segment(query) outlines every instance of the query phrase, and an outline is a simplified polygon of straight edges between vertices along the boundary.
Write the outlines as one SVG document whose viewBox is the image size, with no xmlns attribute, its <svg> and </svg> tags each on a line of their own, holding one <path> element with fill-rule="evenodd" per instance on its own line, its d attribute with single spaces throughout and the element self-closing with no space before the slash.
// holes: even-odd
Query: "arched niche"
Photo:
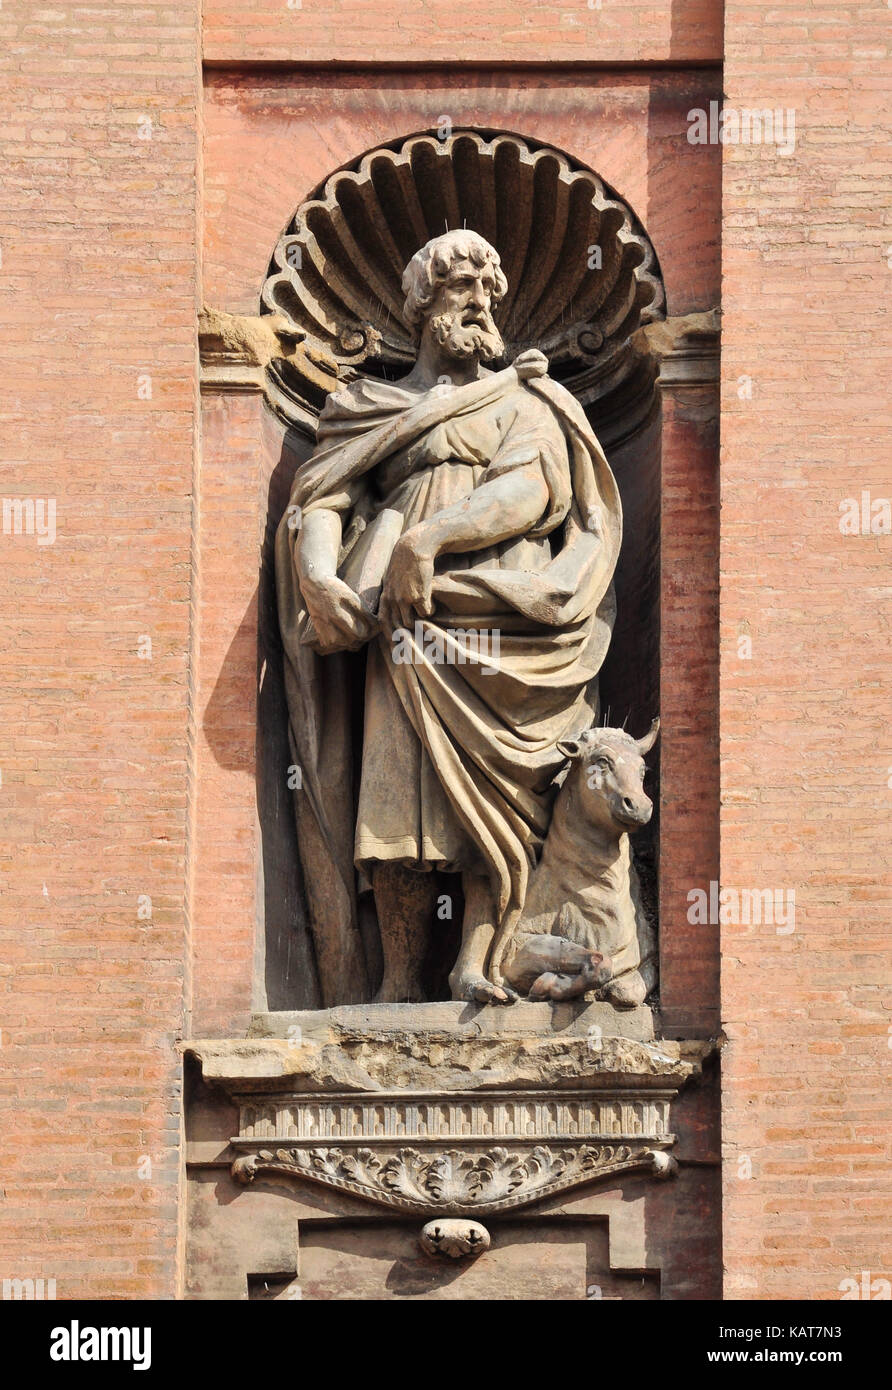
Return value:
<svg viewBox="0 0 892 1390">
<path fill-rule="evenodd" d="M 269 368 L 277 410 L 293 425 L 311 430 L 328 389 L 355 372 L 396 379 L 409 371 L 415 359 L 414 331 L 403 318 L 402 271 L 416 250 L 444 230 L 466 226 L 481 233 L 499 252 L 509 288 L 495 315 L 510 360 L 527 347 L 537 347 L 549 357 L 552 375 L 570 389 L 606 434 L 626 434 L 653 387 L 653 365 L 634 341 L 638 328 L 665 315 L 665 293 L 656 254 L 635 212 L 596 173 L 554 149 L 506 132 L 457 131 L 444 140 L 426 133 L 374 149 L 326 178 L 296 210 L 276 245 L 261 292 L 261 312 L 282 320 L 307 352 L 272 361 Z"/>
<path fill-rule="evenodd" d="M 445 138 L 422 132 L 374 149 L 329 175 L 297 208 L 277 242 L 262 284 L 260 310 L 284 349 L 265 366 L 270 491 L 260 589 L 259 657 L 265 673 L 259 706 L 257 774 L 264 885 L 257 997 L 273 1010 L 317 1005 L 300 885 L 293 819 L 281 772 L 289 759 L 274 585 L 272 539 L 288 498 L 293 471 L 312 451 L 316 421 L 329 391 L 360 374 L 396 379 L 410 371 L 416 350 L 412 330 L 402 316 L 401 274 L 414 252 L 439 232 L 464 225 L 479 232 L 497 248 L 510 287 L 495 316 L 510 360 L 525 348 L 537 347 L 549 357 L 551 374 L 579 399 L 604 446 L 620 487 L 624 512 L 624 541 L 616 576 L 618 614 L 611 649 L 600 677 L 604 715 L 641 733 L 659 709 L 660 422 L 657 360 L 642 329 L 665 316 L 665 291 L 656 252 L 634 210 L 599 175 L 567 154 L 515 133 L 459 129 Z M 636 846 L 647 897 L 656 912 L 657 815 Z"/>
</svg>

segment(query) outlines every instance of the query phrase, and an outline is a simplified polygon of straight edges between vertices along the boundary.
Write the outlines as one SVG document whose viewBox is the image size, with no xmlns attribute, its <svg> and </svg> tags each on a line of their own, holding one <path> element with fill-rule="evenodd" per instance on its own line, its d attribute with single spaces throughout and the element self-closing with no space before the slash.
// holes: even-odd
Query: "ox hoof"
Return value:
<svg viewBox="0 0 892 1390">
<path fill-rule="evenodd" d="M 647 988 L 643 979 L 637 970 L 612 981 L 606 988 L 603 995 L 605 1001 L 611 1003 L 618 1009 L 631 1009 L 643 1004 L 647 994 Z"/>
<path fill-rule="evenodd" d="M 519 995 L 508 986 L 495 984 L 479 975 L 460 978 L 454 989 L 454 995 L 456 999 L 483 1004 L 498 1004 L 507 1005 L 516 1003 Z"/>
<path fill-rule="evenodd" d="M 529 1001 L 552 1001 L 557 1002 L 581 995 L 585 991 L 586 983 L 581 975 L 572 976 L 553 972 L 546 972 L 539 976 L 530 989 L 528 995 Z"/>
</svg>

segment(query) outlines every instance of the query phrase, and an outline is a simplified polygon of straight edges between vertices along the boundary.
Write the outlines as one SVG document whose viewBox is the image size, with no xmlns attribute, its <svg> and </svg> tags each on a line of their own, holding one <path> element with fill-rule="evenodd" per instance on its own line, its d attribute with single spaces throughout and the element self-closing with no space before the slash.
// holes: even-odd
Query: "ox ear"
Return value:
<svg viewBox="0 0 892 1390">
<path fill-rule="evenodd" d="M 587 729 L 574 736 L 558 740 L 556 746 L 559 752 L 566 758 L 572 760 L 578 759 L 583 755 L 590 740 L 590 731 Z"/>
<path fill-rule="evenodd" d="M 652 723 L 650 730 L 640 739 L 636 740 L 636 745 L 639 752 L 642 756 L 651 750 L 655 743 L 660 729 L 660 722 L 659 718 L 655 718 Z"/>
</svg>

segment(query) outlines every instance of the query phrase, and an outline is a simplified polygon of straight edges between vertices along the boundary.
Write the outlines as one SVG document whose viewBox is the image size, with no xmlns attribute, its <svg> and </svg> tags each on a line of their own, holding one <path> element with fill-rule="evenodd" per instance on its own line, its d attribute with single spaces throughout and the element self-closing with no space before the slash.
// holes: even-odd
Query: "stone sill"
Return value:
<svg viewBox="0 0 892 1390">
<path fill-rule="evenodd" d="M 644 1007 L 622 1013 L 605 1004 L 519 1004 L 504 1009 L 459 1003 L 342 1006 L 331 1010 L 256 1014 L 246 1039 L 197 1039 L 184 1044 L 184 1051 L 198 1058 L 205 1082 L 222 1088 L 231 1098 L 274 1093 L 381 1094 L 387 1092 L 445 1092 L 557 1090 L 676 1090 L 700 1071 L 714 1044 L 703 1040 L 655 1041 L 651 1011 Z"/>
</svg>

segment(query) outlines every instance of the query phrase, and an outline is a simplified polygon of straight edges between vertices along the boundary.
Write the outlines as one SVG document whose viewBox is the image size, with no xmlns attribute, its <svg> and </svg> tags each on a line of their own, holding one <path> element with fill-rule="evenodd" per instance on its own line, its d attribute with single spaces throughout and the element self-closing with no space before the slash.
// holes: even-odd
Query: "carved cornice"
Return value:
<svg viewBox="0 0 892 1390">
<path fill-rule="evenodd" d="M 288 364 L 324 394 L 332 390 L 338 383 L 338 364 L 318 346 L 304 341 L 306 335 L 282 315 L 236 315 L 205 307 L 199 316 L 199 344 L 202 390 L 215 389 L 226 391 L 263 391 L 274 401 L 275 393 L 268 369 L 274 360 Z"/>
<path fill-rule="evenodd" d="M 224 1091 L 238 1110 L 238 1130 L 218 1157 L 242 1184 L 310 1181 L 357 1195 L 377 1204 L 442 1215 L 484 1214 L 529 1203 L 571 1187 L 636 1174 L 661 1179 L 673 1174 L 671 1107 L 680 1088 L 697 1075 L 714 1046 L 710 1041 L 653 1041 L 651 1012 L 642 1008 L 620 1016 L 607 1005 L 581 1003 L 557 1006 L 520 1003 L 500 1013 L 459 1003 L 344 1006 L 327 1011 L 258 1015 L 247 1039 L 192 1041 L 183 1048 L 200 1060 L 205 1083 Z M 610 1025 L 635 1036 L 608 1035 Z"/>
<path fill-rule="evenodd" d="M 597 396 L 597 430 L 605 448 L 616 448 L 639 429 L 656 406 L 655 387 L 679 389 L 718 385 L 720 374 L 720 315 L 718 310 L 656 321 L 639 330 L 609 362 L 580 369 L 574 386 L 581 401 Z M 206 310 L 200 321 L 201 390 L 210 393 L 260 392 L 282 421 L 313 437 L 317 413 L 296 407 L 292 396 L 283 388 L 281 372 L 269 370 L 278 355 L 313 382 L 323 395 L 357 374 L 309 345 L 295 341 L 292 334 L 279 326 L 273 331 L 273 316 L 237 316 Z M 217 325 L 225 320 L 227 333 L 221 336 Z"/>
<path fill-rule="evenodd" d="M 375 1093 L 363 1095 L 329 1093 L 323 1096 L 302 1094 L 260 1098 L 255 1095 L 239 1096 L 239 1133 L 233 1144 L 262 1144 L 294 1140 L 329 1144 L 390 1142 L 397 1140 L 443 1144 L 489 1141 L 519 1142 L 534 1134 L 539 1139 L 574 1142 L 582 1139 L 671 1141 L 669 1130 L 669 1105 L 679 1086 L 656 1082 L 642 1094 L 616 1088 L 598 1093 L 578 1089 L 561 1093 L 527 1088 L 495 1093 L 424 1091 L 397 1094 Z"/>
<path fill-rule="evenodd" d="M 522 1206 L 586 1183 L 637 1171 L 667 1179 L 676 1169 L 675 1161 L 663 1149 L 631 1144 L 582 1145 L 557 1151 L 539 1143 L 518 1151 L 504 1148 L 429 1150 L 401 1147 L 390 1152 L 361 1147 L 350 1150 L 318 1146 L 266 1149 L 240 1157 L 233 1165 L 233 1176 L 246 1185 L 260 1176 L 308 1180 L 349 1192 L 376 1203 L 415 1213 L 473 1214 L 482 1216 Z"/>
<path fill-rule="evenodd" d="M 649 324 L 636 335 L 659 362 L 659 387 L 695 387 L 718 384 L 720 377 L 720 334 L 721 312 L 715 308 L 708 311 L 667 319 L 659 323 Z"/>
<path fill-rule="evenodd" d="M 275 1097 L 261 1101 L 254 1095 L 241 1098 L 239 1135 L 230 1142 L 241 1153 L 232 1166 L 233 1177 L 248 1185 L 259 1177 L 316 1181 L 377 1202 L 410 1210 L 484 1214 L 531 1202 L 555 1192 L 608 1177 L 636 1172 L 668 1178 L 676 1169 L 667 1151 L 676 1140 L 669 1130 L 669 1105 L 675 1089 L 664 1086 L 644 1095 L 617 1091 L 595 1096 L 586 1092 L 514 1091 L 500 1094 L 438 1093 Z"/>
</svg>

